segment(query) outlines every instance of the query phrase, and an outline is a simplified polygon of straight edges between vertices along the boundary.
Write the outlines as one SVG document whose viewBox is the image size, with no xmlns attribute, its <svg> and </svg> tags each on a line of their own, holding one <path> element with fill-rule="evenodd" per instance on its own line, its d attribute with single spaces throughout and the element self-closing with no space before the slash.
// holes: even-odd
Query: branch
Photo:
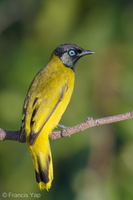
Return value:
<svg viewBox="0 0 133 200">
<path fill-rule="evenodd" d="M 116 115 L 108 117 L 95 119 L 88 117 L 86 121 L 81 123 L 77 125 L 76 126 L 63 128 L 62 130 L 53 131 L 52 134 L 50 134 L 49 138 L 53 140 L 63 137 L 69 136 L 73 134 L 78 132 L 83 131 L 89 128 L 101 125 L 108 124 L 112 123 L 129 119 L 132 119 L 133 117 L 133 111 L 129 111 L 131 112 L 123 113 L 125 114 Z M 9 131 L 2 129 L 0 129 L 0 140 L 8 140 L 19 141 L 20 143 L 20 136 L 20 131 Z M 24 137 L 22 142 L 24 143 L 25 142 L 25 138 Z"/>
<path fill-rule="evenodd" d="M 133 111 L 129 111 L 131 112 L 123 113 L 125 114 L 116 115 L 108 117 L 102 118 L 94 119 L 90 117 L 88 117 L 86 121 L 79 124 L 75 126 L 71 127 L 67 127 L 66 129 L 62 129 L 61 131 L 53 131 L 53 132 L 50 136 L 50 138 L 54 140 L 55 139 L 63 137 L 69 136 L 73 134 L 78 132 L 83 131 L 89 128 L 102 125 L 107 124 L 113 123 L 116 122 L 125 120 L 133 118 Z"/>
</svg>

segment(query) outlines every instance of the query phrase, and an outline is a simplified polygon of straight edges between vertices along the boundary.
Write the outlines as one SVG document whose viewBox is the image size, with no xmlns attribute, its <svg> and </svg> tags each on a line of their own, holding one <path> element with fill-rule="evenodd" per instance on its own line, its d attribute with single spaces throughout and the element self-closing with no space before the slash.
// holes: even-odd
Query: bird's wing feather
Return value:
<svg viewBox="0 0 133 200">
<path fill-rule="evenodd" d="M 30 117 L 31 115 L 29 123 L 30 129 L 29 141 L 30 145 L 33 145 L 39 134 L 45 125 L 53 114 L 59 104 L 63 99 L 64 95 L 67 90 L 67 86 L 63 86 L 59 91 L 57 88 L 56 93 L 56 94 L 50 96 L 50 97 L 46 95 L 46 98 L 43 99 L 38 97 L 34 97 L 34 99 L 32 101 L 32 109 L 29 110 L 32 110 L 29 114 Z M 30 99 L 29 100 L 30 102 Z M 28 116 L 28 113 L 27 114 Z"/>
</svg>

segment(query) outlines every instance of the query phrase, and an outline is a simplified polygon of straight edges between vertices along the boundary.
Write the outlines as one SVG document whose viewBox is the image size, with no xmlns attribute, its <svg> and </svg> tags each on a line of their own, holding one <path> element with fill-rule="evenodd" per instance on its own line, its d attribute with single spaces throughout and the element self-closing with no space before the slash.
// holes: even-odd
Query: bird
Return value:
<svg viewBox="0 0 133 200">
<path fill-rule="evenodd" d="M 53 178 L 53 167 L 52 156 L 49 141 L 49 136 L 52 132 L 57 126 L 69 102 L 72 95 L 74 86 L 75 78 L 75 66 L 78 60 L 82 57 L 86 55 L 92 54 L 95 52 L 88 50 L 86 50 L 74 44 L 63 44 L 54 49 L 49 61 L 46 66 L 41 69 L 34 78 L 30 86 L 25 99 L 23 107 L 20 134 L 20 138 L 23 138 L 25 136 L 28 147 L 32 158 L 35 171 L 36 180 L 40 190 L 46 189 L 48 191 L 51 186 Z"/>
</svg>

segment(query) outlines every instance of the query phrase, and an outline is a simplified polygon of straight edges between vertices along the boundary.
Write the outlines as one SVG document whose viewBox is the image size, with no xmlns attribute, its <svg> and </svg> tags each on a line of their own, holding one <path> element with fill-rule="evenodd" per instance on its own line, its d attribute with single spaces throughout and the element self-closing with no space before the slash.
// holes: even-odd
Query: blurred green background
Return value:
<svg viewBox="0 0 133 200">
<path fill-rule="evenodd" d="M 132 110 L 133 94 L 132 95 L 133 75 L 133 1 L 129 0 L 100 0 L 50 0 L 0 0 L 0 127 L 9 130 L 19 130 L 21 122 L 21 113 L 24 99 L 30 83 L 37 72 L 47 63 L 52 52 L 56 46 L 65 43 L 73 43 L 90 50 L 95 51 L 95 55 L 87 56 L 83 58 L 78 62 L 76 70 L 76 79 L 75 88 L 72 99 L 60 123 L 70 126 L 80 123 L 90 116 L 96 118 L 119 114 Z M 9 197 L 9 192 L 23 194 L 27 194 L 30 200 L 35 198 L 31 198 L 30 193 L 36 193 L 41 195 L 40 199 L 54 200 L 53 199 L 63 200 L 129 200 L 133 200 L 133 120 L 128 120 L 122 122 L 89 129 L 81 133 L 78 133 L 70 137 L 59 139 L 51 142 L 54 166 L 54 180 L 51 188 L 49 192 L 43 191 L 39 191 L 35 181 L 34 170 L 31 158 L 27 148 L 26 144 L 19 144 L 18 142 L 6 141 L 0 143 L 0 199 L 4 199 L 1 195 L 5 191 L 10 199 L 15 199 L 11 196 Z"/>
</svg>

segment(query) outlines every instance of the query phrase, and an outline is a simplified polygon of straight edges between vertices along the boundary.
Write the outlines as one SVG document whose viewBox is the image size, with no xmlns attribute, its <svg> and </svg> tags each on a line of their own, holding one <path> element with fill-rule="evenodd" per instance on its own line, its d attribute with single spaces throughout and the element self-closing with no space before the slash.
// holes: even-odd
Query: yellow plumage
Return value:
<svg viewBox="0 0 133 200">
<path fill-rule="evenodd" d="M 49 62 L 36 76 L 32 82 L 26 97 L 23 110 L 22 122 L 21 135 L 26 135 L 26 141 L 31 154 L 33 159 L 33 163 L 35 168 L 36 177 L 40 190 L 45 188 L 48 190 L 51 186 L 53 178 L 53 170 L 52 157 L 50 148 L 49 139 L 48 138 L 52 131 L 57 125 L 69 102 L 73 91 L 75 75 L 73 68 L 72 60 L 71 55 L 68 55 L 64 49 L 67 46 L 68 50 L 72 45 L 65 45 L 65 47 L 63 45 L 63 50 L 58 47 L 56 52 L 52 54 L 52 56 Z M 79 49 L 79 46 L 73 45 L 74 47 Z M 90 54 L 85 50 L 83 50 L 87 52 L 82 55 Z M 81 47 L 80 52 L 81 54 Z M 66 65 L 69 64 L 69 66 Z"/>
<path fill-rule="evenodd" d="M 49 173 L 48 175 L 49 181 L 45 184 L 42 182 L 39 183 L 40 190 L 46 188 L 47 190 L 50 188 L 53 177 L 53 170 L 51 152 L 48 137 L 52 131 L 57 125 L 62 115 L 66 108 L 72 94 L 74 83 L 74 73 L 71 69 L 64 66 L 61 61 L 57 56 L 53 55 L 53 57 L 46 67 L 41 70 L 37 75 L 33 81 L 30 88 L 26 98 L 25 107 L 26 109 L 25 122 L 26 140 L 32 156 L 36 172 L 39 172 L 38 166 L 39 164 L 43 171 L 45 168 Z M 37 138 L 34 142 L 34 146 L 29 144 L 30 133 L 36 134 L 34 135 L 39 134 Z M 50 158 L 50 163 L 48 160 L 48 155 Z M 37 162 L 37 157 L 41 158 Z"/>
</svg>

